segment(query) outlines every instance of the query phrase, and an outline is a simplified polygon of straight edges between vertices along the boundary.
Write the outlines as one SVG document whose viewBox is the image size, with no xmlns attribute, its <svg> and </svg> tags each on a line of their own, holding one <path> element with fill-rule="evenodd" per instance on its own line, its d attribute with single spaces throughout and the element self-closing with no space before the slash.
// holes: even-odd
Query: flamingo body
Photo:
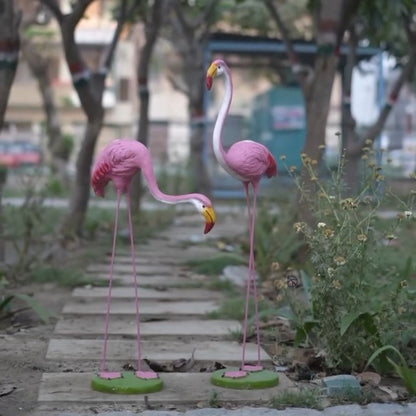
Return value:
<svg viewBox="0 0 416 416">
<path fill-rule="evenodd" d="M 244 140 L 234 143 L 227 152 L 222 145 L 222 133 L 225 121 L 231 105 L 233 89 L 231 73 L 229 68 L 223 60 L 215 59 L 207 70 L 206 83 L 207 88 L 211 89 L 214 77 L 224 75 L 225 81 L 225 91 L 215 124 L 213 134 L 213 150 L 219 164 L 231 175 L 243 183 L 246 198 L 250 247 L 248 274 L 246 288 L 245 311 L 243 331 L 243 343 L 242 360 L 240 371 L 233 371 L 225 372 L 223 376 L 231 378 L 245 376 L 247 371 L 257 371 L 262 369 L 260 358 L 260 343 L 258 309 L 256 278 L 254 255 L 254 235 L 256 212 L 256 201 L 259 182 L 264 175 L 269 178 L 277 175 L 277 167 L 276 162 L 272 154 L 263 144 L 250 140 Z M 257 350 L 258 354 L 257 365 L 253 366 L 245 364 L 245 354 L 247 335 L 249 297 L 252 290 L 254 298 L 256 334 L 257 338 Z M 249 188 L 251 184 L 253 195 L 251 202 Z"/>
<path fill-rule="evenodd" d="M 91 184 L 96 195 L 103 197 L 107 184 L 111 181 L 116 189 L 117 195 L 113 240 L 109 278 L 109 286 L 107 300 L 102 356 L 99 377 L 104 379 L 121 378 L 121 372 L 106 372 L 106 355 L 113 274 L 113 270 L 118 222 L 118 217 L 121 197 L 124 193 L 127 199 L 128 217 L 130 240 L 132 271 L 135 294 L 137 349 L 137 366 L 136 377 L 144 379 L 150 379 L 155 378 L 155 373 L 151 372 L 141 371 L 140 328 L 137 279 L 131 210 L 130 203 L 130 184 L 134 175 L 141 170 L 151 193 L 156 199 L 164 203 L 173 204 L 191 202 L 206 220 L 204 233 L 210 232 L 215 223 L 215 214 L 210 200 L 204 195 L 195 193 L 180 195 L 169 195 L 162 192 L 158 187 L 154 173 L 150 153 L 144 145 L 134 140 L 128 139 L 116 139 L 108 144 L 98 155 L 92 171 Z"/>
<path fill-rule="evenodd" d="M 242 181 L 251 183 L 260 181 L 261 177 L 265 176 L 269 178 L 277 175 L 277 170 L 276 163 L 273 156 L 263 144 L 250 140 L 243 140 L 235 143 L 230 147 L 226 154 L 225 160 L 230 169 L 234 174 L 234 176 Z"/>
<path fill-rule="evenodd" d="M 91 183 L 94 191 L 97 196 L 104 196 L 105 188 L 109 181 L 112 181 L 116 190 L 120 190 L 122 193 L 126 193 L 129 185 L 133 177 L 145 162 L 146 166 L 150 157 L 149 152 L 145 146 L 139 142 L 133 140 L 117 139 L 108 144 L 98 156 L 93 170 Z"/>
</svg>

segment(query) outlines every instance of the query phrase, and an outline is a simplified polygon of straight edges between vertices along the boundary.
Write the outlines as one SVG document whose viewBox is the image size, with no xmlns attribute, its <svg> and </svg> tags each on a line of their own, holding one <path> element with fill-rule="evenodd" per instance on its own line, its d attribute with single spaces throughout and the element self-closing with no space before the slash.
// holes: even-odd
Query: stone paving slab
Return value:
<svg viewBox="0 0 416 416">
<path fill-rule="evenodd" d="M 198 280 L 176 276 L 172 276 L 172 272 L 170 275 L 148 275 L 138 276 L 138 283 L 140 286 L 153 287 L 188 287 L 193 284 L 203 281 L 202 279 Z M 123 274 L 117 275 L 116 273 L 113 278 L 115 285 L 122 285 L 130 287 L 133 287 L 133 279 L 131 275 Z M 100 273 L 94 274 L 91 276 L 98 281 L 108 281 L 108 274 Z"/>
<path fill-rule="evenodd" d="M 219 337 L 229 335 L 231 331 L 241 330 L 241 326 L 239 322 L 230 320 L 197 320 L 168 321 L 168 320 L 148 322 L 142 321 L 140 327 L 142 336 L 173 336 L 177 337 L 182 336 L 196 336 Z M 103 336 L 104 320 L 102 316 L 87 316 L 82 318 L 66 316 L 59 319 L 56 325 L 54 333 L 60 335 L 95 336 Z M 110 318 L 109 327 L 109 335 L 133 336 L 136 335 L 135 316 L 114 316 Z"/>
<path fill-rule="evenodd" d="M 183 412 L 172 410 L 156 410 L 132 411 L 120 411 L 102 412 L 94 413 L 95 416 L 132 416 L 136 415 L 145 416 L 334 416 L 332 415 L 342 416 L 346 415 L 351 416 L 412 416 L 416 415 L 416 403 L 403 404 L 391 403 L 371 403 L 365 406 L 351 405 L 340 405 L 327 408 L 321 411 L 304 408 L 287 408 L 283 410 L 272 409 L 265 407 L 249 407 L 245 406 L 237 409 L 211 408 L 206 408 L 194 409 Z M 32 416 L 81 416 L 80 413 L 69 412 L 61 413 L 36 413 Z M 82 415 L 92 415 L 93 413 L 82 412 Z"/>
<path fill-rule="evenodd" d="M 161 290 L 156 289 L 139 287 L 139 296 L 141 300 L 146 299 L 173 300 L 181 301 L 179 300 L 192 300 L 219 299 L 223 297 L 222 294 L 216 291 L 197 289 L 177 289 L 173 288 Z M 105 287 L 89 287 L 87 288 L 77 288 L 73 290 L 72 295 L 74 297 L 89 298 L 106 298 L 109 289 Z M 114 287 L 112 290 L 112 299 L 131 299 L 135 297 L 134 289 L 131 287 Z"/>
<path fill-rule="evenodd" d="M 164 240 L 151 240 L 147 245 L 136 247 L 136 259 L 138 263 L 146 259 L 154 261 L 159 261 L 162 265 L 165 259 L 169 260 L 169 262 L 173 259 L 180 262 L 185 262 L 194 258 L 202 258 L 205 256 L 212 256 L 218 254 L 219 250 L 217 248 L 210 246 L 193 245 L 181 247 L 176 243 L 168 243 Z M 118 249 L 115 257 L 124 259 L 119 262 L 130 264 L 130 251 L 125 249 Z M 107 258 L 109 263 L 110 258 L 109 255 Z"/>
<path fill-rule="evenodd" d="M 160 251 L 154 253 L 147 249 L 143 251 L 139 249 L 140 250 L 136 250 L 136 264 L 139 265 L 181 265 L 185 260 L 184 260 L 175 254 L 180 254 L 180 250 L 176 253 L 169 253 L 168 256 L 164 252 L 162 256 Z M 131 264 L 131 258 L 130 253 L 123 253 L 115 256 L 114 263 L 117 264 Z M 106 264 L 110 264 L 111 258 L 109 252 L 106 257 L 102 260 Z"/>
<path fill-rule="evenodd" d="M 171 275 L 173 270 L 171 266 L 167 265 L 159 264 L 137 264 L 136 269 L 137 275 L 158 275 L 162 274 Z M 103 263 L 93 264 L 89 265 L 86 269 L 87 273 L 109 273 L 110 265 Z M 132 268 L 131 264 L 119 264 L 114 264 L 113 273 L 116 274 L 125 274 L 132 275 Z"/>
<path fill-rule="evenodd" d="M 170 362 L 174 360 L 190 358 L 194 349 L 194 358 L 196 362 L 213 362 L 218 361 L 226 365 L 234 365 L 239 363 L 241 359 L 242 351 L 241 345 L 235 342 L 228 341 L 164 340 L 142 340 L 141 345 L 142 357 L 158 361 Z M 60 360 L 64 361 L 71 360 L 98 360 L 101 355 L 102 344 L 102 340 L 56 339 L 51 339 L 48 348 L 46 355 L 46 359 Z M 107 356 L 109 360 L 117 361 L 136 360 L 136 342 L 134 338 L 130 340 L 107 340 Z M 257 346 L 254 344 L 247 344 L 246 353 L 246 360 L 255 362 L 257 358 Z M 261 358 L 264 365 L 271 365 L 272 361 L 265 351 L 261 348 Z"/>
<path fill-rule="evenodd" d="M 214 301 L 169 301 L 145 300 L 140 302 L 139 308 L 140 316 L 143 317 L 146 315 L 156 316 L 177 315 L 197 316 L 198 315 L 203 316 L 210 312 L 214 311 L 218 309 L 218 303 Z M 92 298 L 88 299 L 80 298 L 74 298 L 63 306 L 62 314 L 86 315 L 105 314 L 106 308 L 106 300 L 99 298 Z M 130 302 L 122 299 L 112 299 L 111 304 L 110 315 L 135 315 L 135 303 L 132 298 Z"/>
<path fill-rule="evenodd" d="M 202 401 L 208 402 L 214 391 L 218 393 L 218 399 L 235 404 L 242 404 L 246 403 L 255 404 L 265 403 L 280 392 L 293 388 L 293 384 L 283 373 L 279 374 L 280 382 L 278 386 L 272 388 L 259 390 L 240 390 L 226 389 L 210 384 L 210 373 L 164 373 L 160 375 L 164 382 L 164 387 L 160 392 L 146 394 L 149 405 L 186 403 L 195 404 Z M 116 401 L 120 403 L 136 402 L 139 406 L 144 400 L 144 395 L 114 395 L 97 392 L 90 388 L 90 381 L 94 374 L 90 373 L 44 373 L 42 379 L 39 391 L 38 402 L 60 402 L 107 403 Z"/>
</svg>

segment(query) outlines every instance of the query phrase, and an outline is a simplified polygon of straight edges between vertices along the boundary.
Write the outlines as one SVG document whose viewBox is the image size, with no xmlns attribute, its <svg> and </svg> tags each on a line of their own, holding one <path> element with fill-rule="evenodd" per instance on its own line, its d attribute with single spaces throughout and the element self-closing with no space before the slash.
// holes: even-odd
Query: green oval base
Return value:
<svg viewBox="0 0 416 416">
<path fill-rule="evenodd" d="M 234 378 L 224 377 L 223 375 L 226 371 L 235 370 L 229 368 L 215 371 L 211 377 L 211 381 L 214 385 L 226 388 L 237 389 L 247 389 L 245 390 L 270 388 L 276 386 L 279 382 L 279 378 L 277 373 L 267 370 L 263 370 L 255 372 L 250 372 L 244 377 L 238 378 Z"/>
<path fill-rule="evenodd" d="M 122 378 L 112 379 L 103 379 L 97 375 L 92 378 L 91 383 L 92 389 L 100 392 L 116 394 L 140 394 L 156 392 L 162 389 L 163 385 L 163 380 L 159 378 L 155 379 L 143 379 L 139 378 L 132 372 L 122 372 Z"/>
</svg>

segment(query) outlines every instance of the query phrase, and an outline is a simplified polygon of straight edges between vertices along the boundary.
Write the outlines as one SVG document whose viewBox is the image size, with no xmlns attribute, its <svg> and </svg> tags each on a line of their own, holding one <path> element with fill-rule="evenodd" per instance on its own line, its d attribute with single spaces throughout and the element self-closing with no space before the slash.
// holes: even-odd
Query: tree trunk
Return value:
<svg viewBox="0 0 416 416">
<path fill-rule="evenodd" d="M 69 237 L 71 234 L 82 235 L 82 227 L 88 206 L 90 191 L 90 181 L 91 169 L 95 145 L 103 124 L 104 112 L 102 109 L 97 109 L 97 116 L 92 120 L 88 120 L 80 151 L 77 158 L 76 167 L 76 173 L 75 182 L 71 194 L 69 204 L 69 209 L 65 216 L 61 226 L 61 230 L 64 236 Z"/>
<path fill-rule="evenodd" d="M 63 138 L 52 84 L 48 70 L 49 62 L 48 58 L 37 52 L 37 46 L 33 44 L 30 40 L 26 39 L 22 43 L 22 53 L 32 72 L 38 83 L 39 90 L 41 94 L 43 106 L 46 118 L 46 130 L 48 138 L 48 149 L 51 156 L 50 165 L 52 172 L 57 174 L 64 185 L 69 185 L 69 181 L 66 168 L 68 159 L 62 152 L 63 144 Z"/>
<path fill-rule="evenodd" d="M 139 82 L 139 100 L 140 104 L 139 119 L 137 140 L 146 146 L 148 146 L 149 116 L 150 95 L 147 83 L 147 78 L 143 79 Z M 138 216 L 140 212 L 141 202 L 144 194 L 144 190 L 141 172 L 139 172 L 132 178 L 130 189 L 131 199 L 130 197 L 131 205 L 131 209 L 134 216 Z"/>
<path fill-rule="evenodd" d="M 20 46 L 19 27 L 21 19 L 21 13 L 15 5 L 14 0 L 0 0 L 0 131 L 2 130 L 4 123 L 4 118 L 7 107 L 10 91 L 14 78 L 18 62 L 18 57 Z"/>
<path fill-rule="evenodd" d="M 191 122 L 190 149 L 190 164 L 193 180 L 193 187 L 192 192 L 198 192 L 210 196 L 211 194 L 211 184 L 209 174 L 207 167 L 207 160 L 205 155 L 204 132 L 204 126 L 201 120 L 195 120 Z"/>
<path fill-rule="evenodd" d="M 303 152 L 306 156 L 306 160 L 317 161 L 315 166 L 319 166 L 322 158 L 322 148 L 325 144 L 326 128 L 329 111 L 331 94 L 338 61 L 337 55 L 317 55 L 315 65 L 315 75 L 312 82 L 309 86 L 308 90 L 304 91 L 307 127 L 304 147 Z M 310 210 L 308 199 L 313 197 L 316 191 L 314 178 L 311 177 L 309 170 L 303 167 L 301 171 L 301 181 L 303 190 L 308 196 L 306 199 L 299 196 L 298 200 L 299 218 L 307 223 L 311 223 L 313 219 Z"/>
<path fill-rule="evenodd" d="M 138 130 L 137 140 L 148 147 L 149 131 L 149 117 L 150 95 L 148 84 L 150 64 L 154 49 L 160 30 L 162 19 L 162 13 L 164 6 L 164 0 L 155 0 L 150 13 L 149 19 L 146 20 L 145 29 L 146 40 L 141 50 L 139 60 L 137 75 L 139 100 L 140 106 Z M 131 207 L 133 215 L 138 215 L 140 211 L 141 202 L 144 192 L 141 173 L 140 171 L 132 180 L 131 191 Z"/>
</svg>

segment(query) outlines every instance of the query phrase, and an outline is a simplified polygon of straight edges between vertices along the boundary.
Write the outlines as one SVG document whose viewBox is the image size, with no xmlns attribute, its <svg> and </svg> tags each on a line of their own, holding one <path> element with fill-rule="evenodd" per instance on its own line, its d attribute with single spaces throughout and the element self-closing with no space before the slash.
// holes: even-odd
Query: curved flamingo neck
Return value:
<svg viewBox="0 0 416 416">
<path fill-rule="evenodd" d="M 217 160 L 222 167 L 228 172 L 232 174 L 226 162 L 226 153 L 223 146 L 221 139 L 225 120 L 228 114 L 232 99 L 233 89 L 231 74 L 229 68 L 224 64 L 225 87 L 225 91 L 223 99 L 216 121 L 214 128 L 213 135 L 213 149 Z"/>
<path fill-rule="evenodd" d="M 143 175 L 145 178 L 150 192 L 155 199 L 161 202 L 168 204 L 176 204 L 190 202 L 198 197 L 198 194 L 194 194 L 172 195 L 166 194 L 159 189 L 150 159 L 142 164 L 141 168 Z"/>
</svg>

